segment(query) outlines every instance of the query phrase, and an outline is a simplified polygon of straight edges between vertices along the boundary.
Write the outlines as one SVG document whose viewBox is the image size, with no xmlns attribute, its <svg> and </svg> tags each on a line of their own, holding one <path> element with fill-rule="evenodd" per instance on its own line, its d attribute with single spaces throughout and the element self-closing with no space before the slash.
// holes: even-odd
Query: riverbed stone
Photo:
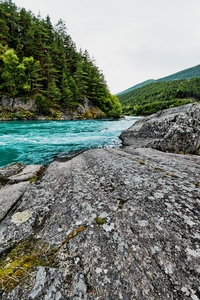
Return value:
<svg viewBox="0 0 200 300">
<path fill-rule="evenodd" d="M 12 265 L 14 260 L 16 270 L 22 268 L 26 270 L 23 276 L 23 280 L 19 278 L 16 271 L 9 275 L 17 277 L 18 282 L 13 282 L 12 289 L 4 276 L 3 285 L 7 283 L 10 290 L 5 287 L 1 293 L 2 300 L 19 299 L 151 299 L 194 299 L 199 297 L 200 253 L 199 243 L 200 239 L 200 225 L 199 221 L 200 205 L 200 185 L 199 181 L 200 167 L 200 157 L 195 155 L 184 155 L 169 153 L 165 153 L 149 148 L 136 148 L 131 146 L 119 149 L 95 149 L 87 151 L 67 161 L 53 161 L 46 170 L 43 177 L 29 186 L 15 207 L 9 212 L 1 223 L 0 230 L 0 252 L 3 258 L 3 265 L 6 273 L 8 263 Z M 12 221 L 15 214 L 29 211 L 29 218 L 24 222 L 17 224 Z M 18 266 L 13 253 L 17 256 L 21 266 Z M 23 264 L 24 254 L 27 262 Z M 33 260 L 34 254 L 37 259 Z"/>
</svg>

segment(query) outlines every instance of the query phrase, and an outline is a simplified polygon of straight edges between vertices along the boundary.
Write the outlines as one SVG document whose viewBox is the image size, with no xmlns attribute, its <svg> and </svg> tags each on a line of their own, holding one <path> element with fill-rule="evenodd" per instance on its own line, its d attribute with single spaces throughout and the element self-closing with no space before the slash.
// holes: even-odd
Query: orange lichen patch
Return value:
<svg viewBox="0 0 200 300">
<path fill-rule="evenodd" d="M 87 229 L 86 228 L 85 226 L 82 226 L 70 232 L 67 237 L 62 244 L 63 245 L 67 243 L 79 233 Z"/>
<path fill-rule="evenodd" d="M 164 171 L 162 169 L 155 167 L 153 168 L 157 171 Z"/>
</svg>

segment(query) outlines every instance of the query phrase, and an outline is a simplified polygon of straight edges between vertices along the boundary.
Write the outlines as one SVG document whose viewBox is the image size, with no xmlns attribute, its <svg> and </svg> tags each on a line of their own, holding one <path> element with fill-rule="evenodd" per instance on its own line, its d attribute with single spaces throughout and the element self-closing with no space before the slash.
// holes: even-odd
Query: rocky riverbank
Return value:
<svg viewBox="0 0 200 300">
<path fill-rule="evenodd" d="M 197 102 L 192 104 L 190 104 L 177 107 L 158 112 L 148 117 L 143 118 L 130 128 L 124 131 L 120 136 L 123 142 L 123 145 L 126 146 L 133 145 L 135 148 L 140 147 L 149 147 L 166 152 L 178 153 L 187 154 L 200 154 L 200 106 Z"/>
<path fill-rule="evenodd" d="M 41 166 L 27 167 L 23 165 L 1 169 L 1 183 L 0 196 L 1 206 L 6 200 L 4 191 L 14 185 L 17 192 L 17 184 L 24 183 L 24 189 L 4 211 L 1 222 L 1 268 L 0 272 L 1 288 L 1 298 L 5 300 L 32 299 L 179 299 L 200 299 L 199 283 L 200 271 L 200 224 L 199 220 L 200 206 L 200 155 L 188 155 L 162 152 L 144 145 L 137 145 L 130 132 L 135 136 L 134 125 L 128 132 L 130 141 L 129 146 L 119 149 L 99 149 L 87 151 L 65 162 L 54 161 L 43 173 Z M 195 125 L 195 133 L 200 134 L 200 124 L 191 122 L 191 127 Z M 183 109 L 193 110 L 194 116 L 200 105 L 194 105 Z M 135 124 L 136 133 L 142 127 L 140 121 Z M 161 114 L 171 116 L 172 111 L 168 110 Z M 183 116 L 182 107 L 177 115 Z"/>
<path fill-rule="evenodd" d="M 106 118 L 106 114 L 99 109 L 90 102 L 85 97 L 82 105 L 78 105 L 74 106 L 73 110 L 66 109 L 52 108 L 45 115 L 39 112 L 35 99 L 30 99 L 26 101 L 19 98 L 14 99 L 9 96 L 5 95 L 0 95 L 0 120 L 4 121 L 17 120 L 71 120 L 98 119 Z"/>
</svg>

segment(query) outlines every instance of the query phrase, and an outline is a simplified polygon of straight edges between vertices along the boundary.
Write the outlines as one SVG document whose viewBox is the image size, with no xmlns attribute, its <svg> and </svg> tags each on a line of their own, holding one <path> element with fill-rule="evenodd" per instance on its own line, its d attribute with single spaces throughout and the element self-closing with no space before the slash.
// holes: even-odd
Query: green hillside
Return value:
<svg viewBox="0 0 200 300">
<path fill-rule="evenodd" d="M 194 102 L 200 99 L 200 77 L 196 77 L 188 80 L 184 79 L 171 81 L 166 81 L 154 82 L 124 94 L 119 95 L 118 98 L 122 105 L 123 113 L 130 115 L 149 115 L 161 110 L 171 107 L 185 104 L 189 103 Z"/>
<path fill-rule="evenodd" d="M 176 73 L 157 80 L 155 81 L 159 82 L 164 81 L 168 81 L 182 79 L 190 79 L 196 77 L 200 77 L 200 65 L 198 65 L 193 67 L 192 67 Z"/>
<path fill-rule="evenodd" d="M 150 83 L 155 82 L 155 80 L 151 79 L 146 81 L 145 81 L 134 86 L 128 89 L 124 90 L 124 91 L 117 94 L 116 95 L 117 97 L 122 94 L 124 94 L 136 89 L 146 85 Z"/>
<path fill-rule="evenodd" d="M 120 95 L 125 94 L 131 91 L 141 87 L 150 83 L 155 82 L 169 81 L 181 79 L 190 79 L 196 77 L 200 77 L 200 65 L 196 65 L 198 66 L 195 66 L 173 74 L 156 80 L 153 79 L 147 80 L 132 87 L 121 92 L 115 95 L 118 97 Z"/>
<path fill-rule="evenodd" d="M 14 99 L 19 97 L 26 102 L 30 99 L 35 99 L 38 108 L 38 112 L 44 115 L 49 115 L 52 108 L 60 110 L 64 109 L 71 113 L 87 98 L 91 103 L 109 116 L 119 116 L 121 113 L 121 107 L 116 96 L 110 94 L 103 74 L 87 51 L 77 51 L 76 46 L 71 37 L 67 32 L 65 22 L 61 20 L 53 27 L 49 15 L 44 19 L 39 15 L 36 17 L 31 11 L 27 11 L 23 8 L 19 8 L 10 0 L 6 1 L 0 1 L 0 94 L 4 94 L 8 95 Z"/>
</svg>

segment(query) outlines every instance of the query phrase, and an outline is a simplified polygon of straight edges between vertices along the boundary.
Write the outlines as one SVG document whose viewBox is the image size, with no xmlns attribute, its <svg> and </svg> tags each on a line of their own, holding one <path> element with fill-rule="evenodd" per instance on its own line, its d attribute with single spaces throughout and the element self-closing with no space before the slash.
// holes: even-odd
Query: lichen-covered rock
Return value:
<svg viewBox="0 0 200 300">
<path fill-rule="evenodd" d="M 0 214 L 0 220 L 2 220 L 22 196 L 31 182 L 36 180 L 40 178 L 43 174 L 44 170 L 43 166 L 39 165 L 30 165 L 26 166 L 25 164 L 17 163 L 0 169 L 0 205 L 1 209 Z"/>
<path fill-rule="evenodd" d="M 22 171 L 14 175 L 8 177 L 8 180 L 14 183 L 19 182 L 27 181 L 31 179 L 34 179 L 35 176 L 39 176 L 36 174 L 39 174 L 43 172 L 44 170 L 42 165 L 29 165 L 25 166 Z"/>
<path fill-rule="evenodd" d="M 54 161 L 45 171 L 44 177 L 30 185 L 15 207 L 10 211 L 1 223 L 0 246 L 2 272 L 0 272 L 1 288 L 1 300 L 70 299 L 172 299 L 198 299 L 200 295 L 199 285 L 200 267 L 200 225 L 199 221 L 200 205 L 200 156 L 195 156 L 165 153 L 149 148 L 135 149 L 131 146 L 124 149 L 108 149 L 90 150 L 65 162 Z"/>
<path fill-rule="evenodd" d="M 12 207 L 21 197 L 23 195 L 27 188 L 30 183 L 28 182 L 22 182 L 20 183 L 19 183 L 11 185 L 7 185 L 1 189 L 0 190 L 0 208 L 1 206 L 0 215 L 0 220 L 2 220 Z"/>
<path fill-rule="evenodd" d="M 3 179 L 9 178 L 9 177 L 17 174 L 21 172 L 26 166 L 25 164 L 19 163 L 14 163 L 16 164 L 12 164 L 2 168 L 0 168 L 0 178 L 5 178 Z"/>
<path fill-rule="evenodd" d="M 143 118 L 135 123 L 133 126 L 123 132 L 120 136 L 123 142 L 123 145 L 127 146 L 131 145 L 136 148 L 141 147 L 149 147 L 163 151 L 169 152 L 180 153 L 180 152 L 194 154 L 200 154 L 200 104 L 195 103 L 176 107 L 158 112 L 155 114 L 148 117 Z"/>
</svg>

